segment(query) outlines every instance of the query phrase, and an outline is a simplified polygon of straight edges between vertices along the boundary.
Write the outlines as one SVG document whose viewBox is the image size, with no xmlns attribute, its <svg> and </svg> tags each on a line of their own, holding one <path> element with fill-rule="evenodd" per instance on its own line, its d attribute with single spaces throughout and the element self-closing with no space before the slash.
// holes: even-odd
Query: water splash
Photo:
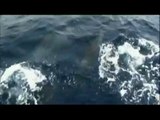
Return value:
<svg viewBox="0 0 160 120">
<path fill-rule="evenodd" d="M 42 89 L 42 85 L 39 84 L 42 84 L 46 79 L 46 77 L 38 70 L 31 68 L 29 64 L 26 62 L 22 62 L 9 66 L 11 67 L 6 68 L 6 69 L 3 73 L 0 78 L 0 91 L 1 99 L 6 99 L 4 100 L 6 104 L 37 104 L 37 100 L 35 96 L 34 97 L 34 92 L 39 91 Z"/>
<path fill-rule="evenodd" d="M 121 94 L 122 101 L 123 101 L 127 104 L 160 104 L 159 96 L 160 96 L 158 92 L 159 90 L 158 80 L 160 76 L 159 72 L 160 66 L 159 62 L 156 62 L 156 64 L 153 64 L 153 59 L 160 56 L 159 52 L 159 46 L 154 43 L 154 42 L 147 40 L 143 38 L 137 39 L 132 38 L 128 38 L 124 34 L 123 37 L 127 38 L 127 40 L 127 41 L 118 40 L 122 42 L 120 45 L 109 42 L 111 43 L 104 43 L 100 46 L 99 59 L 100 64 L 99 67 L 99 74 L 100 78 L 107 79 L 105 80 L 109 83 L 108 84 L 116 83 L 119 87 L 120 88 L 116 91 Z M 113 89 L 115 88 L 110 88 Z"/>
</svg>

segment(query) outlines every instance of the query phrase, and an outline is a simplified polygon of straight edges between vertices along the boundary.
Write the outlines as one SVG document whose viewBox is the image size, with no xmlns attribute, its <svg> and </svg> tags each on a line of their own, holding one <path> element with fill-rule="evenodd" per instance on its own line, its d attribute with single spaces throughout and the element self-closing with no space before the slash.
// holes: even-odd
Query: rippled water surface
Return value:
<svg viewBox="0 0 160 120">
<path fill-rule="evenodd" d="M 160 20 L 158 15 L 1 15 L 0 18 L 0 104 L 160 104 L 160 71 L 159 73 L 160 67 L 159 58 L 160 54 L 159 47 L 159 34 Z"/>
</svg>

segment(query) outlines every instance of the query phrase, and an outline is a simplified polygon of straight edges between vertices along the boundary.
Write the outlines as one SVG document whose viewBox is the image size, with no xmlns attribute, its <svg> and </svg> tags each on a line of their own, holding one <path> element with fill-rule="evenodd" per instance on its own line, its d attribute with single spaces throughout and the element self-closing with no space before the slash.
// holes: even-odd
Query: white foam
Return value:
<svg viewBox="0 0 160 120">
<path fill-rule="evenodd" d="M 158 90 L 157 86 L 155 85 L 157 84 L 151 83 L 144 83 L 143 86 L 144 84 L 144 89 L 146 89 L 150 91 L 150 92 L 154 91 L 155 92 L 154 90 Z"/>
<path fill-rule="evenodd" d="M 38 70 L 31 68 L 30 65 L 25 62 L 22 62 L 17 64 L 12 65 L 5 70 L 2 75 L 0 79 L 0 92 L 1 96 L 4 92 L 4 91 L 8 93 L 10 97 L 8 97 L 6 101 L 7 103 L 5 104 L 10 104 L 9 99 L 15 96 L 16 98 L 16 100 L 14 104 L 32 104 L 27 101 L 30 100 L 34 102 L 34 104 L 38 104 L 38 99 L 40 98 L 35 98 L 34 94 L 33 93 L 42 89 L 43 82 L 45 80 L 47 80 L 45 76 Z M 11 83 L 15 84 L 10 87 L 9 86 L 10 83 L 13 84 Z M 41 85 L 38 85 L 38 83 L 42 83 Z"/>
<path fill-rule="evenodd" d="M 160 94 L 156 94 L 155 96 L 158 101 L 159 106 L 160 104 Z"/>
<path fill-rule="evenodd" d="M 125 42 L 124 45 L 118 47 L 118 53 L 120 54 L 124 54 L 125 53 L 129 55 L 129 57 L 130 55 L 132 60 L 130 61 L 130 65 L 131 69 L 135 71 L 135 69 L 134 68 L 144 63 L 145 57 L 144 55 L 140 54 L 139 49 L 134 49 L 131 44 L 130 44 L 127 42 Z"/>
<path fill-rule="evenodd" d="M 10 76 L 14 74 L 14 72 L 18 71 L 24 74 L 24 78 L 22 78 L 24 81 L 25 79 L 28 84 L 31 90 L 34 91 L 38 89 L 37 84 L 38 83 L 39 83 L 46 79 L 47 78 L 43 75 L 42 74 L 41 72 L 32 68 L 26 67 L 22 65 L 26 63 L 24 62 L 16 64 L 15 64 L 6 69 L 1 77 L 0 82 L 0 83 L 6 81 L 8 81 Z"/>
<path fill-rule="evenodd" d="M 127 92 L 127 90 L 123 89 L 120 90 L 121 97 L 123 97 Z"/>
<path fill-rule="evenodd" d="M 100 72 L 99 74 L 101 78 L 104 78 L 105 77 L 104 72 L 106 71 L 110 71 L 111 64 L 113 64 L 115 68 L 115 74 L 117 74 L 119 70 L 118 62 L 119 56 L 117 52 L 116 50 L 115 52 L 115 47 L 111 44 L 109 44 L 105 45 L 107 44 L 102 44 L 102 46 L 100 48 L 100 55 L 101 57 L 99 58 L 100 62 L 100 64 L 99 68 Z"/>
<path fill-rule="evenodd" d="M 151 41 L 143 38 L 140 38 L 138 42 L 139 42 L 139 45 L 150 47 L 150 48 L 152 52 L 151 56 L 153 56 L 154 53 L 159 52 L 159 45 L 158 45 Z"/>
<path fill-rule="evenodd" d="M 111 78 L 109 76 L 107 82 L 115 82 L 116 81 L 115 78 Z"/>
<path fill-rule="evenodd" d="M 143 94 L 147 92 L 148 99 L 147 97 L 148 103 L 148 105 L 151 97 L 155 97 L 159 105 L 160 103 L 160 94 L 158 94 L 158 88 L 156 84 L 156 79 L 152 78 L 151 80 L 150 71 L 159 76 L 159 67 L 160 67 L 158 63 L 157 62 L 156 67 L 153 67 L 153 61 L 150 62 L 150 67 L 143 64 L 145 63 L 146 58 L 151 58 L 154 56 L 158 56 L 160 51 L 159 50 L 159 46 L 153 42 L 145 39 L 141 37 L 138 41 L 138 46 L 133 48 L 132 44 L 128 42 L 124 42 L 124 44 L 123 45 L 115 46 L 111 43 L 104 43 L 100 46 L 99 59 L 100 64 L 99 67 L 99 74 L 100 78 L 107 78 L 106 84 L 110 84 L 110 82 L 114 82 L 118 84 L 119 86 L 119 92 L 123 100 L 127 103 L 131 102 L 134 103 L 138 103 L 142 101 L 142 97 L 146 94 Z M 121 81 L 120 84 L 117 80 L 116 82 L 117 74 L 120 69 L 121 69 L 128 72 L 132 77 L 132 78 L 126 81 Z M 130 57 L 126 59 L 126 62 L 128 62 L 128 67 L 124 68 L 121 68 L 118 64 L 118 60 L 120 55 L 122 55 L 123 54 L 128 54 L 126 55 Z M 147 48 L 152 52 L 145 55 L 141 54 L 140 51 L 140 46 L 148 47 Z M 136 68 L 140 66 L 146 69 L 145 74 L 145 75 L 140 74 L 138 71 L 143 71 L 140 69 L 136 70 L 138 69 Z M 136 80 L 143 84 L 137 89 L 136 90 L 134 86 L 138 84 L 133 81 Z M 115 66 L 115 68 L 114 72 L 110 71 L 110 68 L 111 64 Z M 111 79 L 108 73 L 114 73 Z M 125 96 L 127 95 L 131 96 L 128 98 Z M 114 48 L 118 47 L 117 48 L 117 49 Z M 114 53 L 114 55 L 111 54 Z"/>
</svg>

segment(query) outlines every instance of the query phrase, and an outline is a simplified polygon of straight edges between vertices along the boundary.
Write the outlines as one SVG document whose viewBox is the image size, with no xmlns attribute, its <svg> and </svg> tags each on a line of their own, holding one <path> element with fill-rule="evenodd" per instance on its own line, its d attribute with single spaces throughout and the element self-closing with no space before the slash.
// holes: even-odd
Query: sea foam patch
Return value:
<svg viewBox="0 0 160 120">
<path fill-rule="evenodd" d="M 99 59 L 100 64 L 99 67 L 99 74 L 100 78 L 106 79 L 106 81 L 110 81 L 116 83 L 119 87 L 120 88 L 116 91 L 120 93 L 122 100 L 123 101 L 127 104 L 160 104 L 160 102 L 159 98 L 160 94 L 158 93 L 159 89 L 159 83 L 158 83 L 160 76 L 159 72 L 160 66 L 160 65 L 156 57 L 160 56 L 159 46 L 153 42 L 145 39 L 144 38 L 136 39 L 132 38 L 128 38 L 124 35 L 122 35 L 121 40 L 115 41 L 118 42 L 122 42 L 119 44 L 114 44 L 115 42 L 104 43 L 100 46 Z M 123 41 L 123 37 L 125 37 L 125 41 Z M 113 89 L 115 88 L 110 88 Z"/>
<path fill-rule="evenodd" d="M 5 100 L 6 104 L 37 104 L 37 100 L 34 95 L 33 95 L 35 91 L 40 91 L 42 87 L 42 85 L 40 85 L 41 82 L 42 84 L 45 79 L 46 81 L 46 77 L 38 70 L 31 68 L 26 62 L 22 62 L 17 64 L 16 64 L 9 66 L 11 67 L 6 68 L 2 75 L 1 73 L 0 80 L 0 91 L 1 99 Z"/>
</svg>

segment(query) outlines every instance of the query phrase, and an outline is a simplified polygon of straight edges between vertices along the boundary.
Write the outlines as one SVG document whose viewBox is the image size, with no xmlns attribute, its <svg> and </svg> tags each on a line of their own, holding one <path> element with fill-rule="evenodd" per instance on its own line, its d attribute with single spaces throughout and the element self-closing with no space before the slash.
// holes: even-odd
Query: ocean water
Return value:
<svg viewBox="0 0 160 120">
<path fill-rule="evenodd" d="M 159 58 L 160 54 L 159 45 L 160 15 L 1 15 L 0 18 L 0 104 L 72 104 L 148 104 L 160 104 L 160 67 Z"/>
</svg>

